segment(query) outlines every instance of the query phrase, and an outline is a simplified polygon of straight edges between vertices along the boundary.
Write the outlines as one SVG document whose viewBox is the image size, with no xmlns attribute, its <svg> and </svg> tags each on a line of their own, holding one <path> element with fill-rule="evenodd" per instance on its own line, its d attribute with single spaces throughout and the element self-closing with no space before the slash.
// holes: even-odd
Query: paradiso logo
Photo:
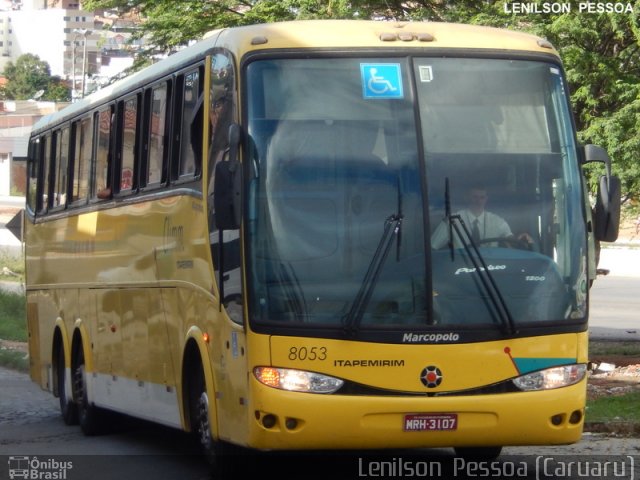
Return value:
<svg viewBox="0 0 640 480">
<path fill-rule="evenodd" d="M 434 388 L 440 385 L 442 381 L 443 376 L 441 371 L 438 367 L 434 366 L 426 366 L 422 371 L 420 375 L 420 379 L 423 384 L 428 388 Z"/>
</svg>

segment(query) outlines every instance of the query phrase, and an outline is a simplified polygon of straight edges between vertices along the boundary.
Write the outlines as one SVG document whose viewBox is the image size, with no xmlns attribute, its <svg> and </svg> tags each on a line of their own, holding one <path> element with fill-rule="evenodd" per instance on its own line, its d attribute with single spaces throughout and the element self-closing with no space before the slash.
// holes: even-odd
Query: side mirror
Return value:
<svg viewBox="0 0 640 480">
<path fill-rule="evenodd" d="M 601 147 L 594 145 L 585 145 L 583 152 L 583 163 L 598 162 L 605 164 L 606 174 L 599 178 L 598 190 L 593 219 L 594 223 L 594 234 L 596 239 L 600 241 L 613 242 L 618 238 L 620 216 L 621 194 L 620 182 L 619 178 L 611 174 L 611 160 L 606 150 Z"/>
<path fill-rule="evenodd" d="M 220 230 L 234 230 L 239 228 L 241 221 L 241 215 L 242 171 L 239 159 L 239 152 L 241 137 L 241 129 L 239 125 L 234 123 L 229 126 L 229 146 L 228 159 L 217 163 L 215 168 L 214 191 L 213 197 L 216 227 Z"/>
<path fill-rule="evenodd" d="M 612 176 L 608 177 L 603 175 L 599 178 L 598 191 L 594 215 L 594 235 L 597 240 L 607 242 L 615 242 L 618 236 L 619 230 L 621 196 L 620 181 L 617 176 Z"/>
</svg>

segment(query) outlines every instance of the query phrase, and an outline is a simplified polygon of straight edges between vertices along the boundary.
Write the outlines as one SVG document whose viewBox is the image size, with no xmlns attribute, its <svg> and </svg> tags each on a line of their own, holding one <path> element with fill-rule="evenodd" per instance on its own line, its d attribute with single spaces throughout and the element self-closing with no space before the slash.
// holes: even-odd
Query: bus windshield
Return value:
<svg viewBox="0 0 640 480">
<path fill-rule="evenodd" d="M 438 331 L 442 328 L 497 329 L 504 323 L 494 301 L 498 296 L 517 328 L 565 325 L 584 321 L 586 306 L 586 239 L 581 180 L 571 119 L 560 67 L 545 60 L 432 57 L 325 58 L 256 59 L 247 66 L 248 160 L 246 220 L 250 321 L 257 325 L 309 327 Z M 488 288 L 480 276 L 487 273 L 495 288 Z"/>
</svg>

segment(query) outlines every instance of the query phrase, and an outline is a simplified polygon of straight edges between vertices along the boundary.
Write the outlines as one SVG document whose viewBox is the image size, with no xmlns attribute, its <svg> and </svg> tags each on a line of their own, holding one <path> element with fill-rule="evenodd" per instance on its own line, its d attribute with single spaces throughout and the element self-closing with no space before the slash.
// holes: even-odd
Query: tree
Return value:
<svg viewBox="0 0 640 480">
<path fill-rule="evenodd" d="M 621 177 L 624 202 L 638 196 L 640 189 L 640 167 L 637 160 L 640 147 L 640 38 L 637 16 L 626 14 L 601 14 L 597 15 L 563 15 L 543 27 L 543 32 L 557 46 L 564 61 L 571 90 L 580 140 L 584 143 L 595 143 L 604 147 L 612 158 L 614 171 Z"/>
<path fill-rule="evenodd" d="M 64 81 L 58 76 L 52 76 L 50 80 L 49 84 L 43 96 L 43 99 L 56 102 L 67 102 L 71 100 L 71 89 L 68 83 Z"/>
<path fill-rule="evenodd" d="M 206 32 L 220 28 L 302 18 L 352 18 L 357 11 L 345 0 L 182 0 L 178 2 L 174 0 L 89 0 L 83 4 L 86 10 L 105 9 L 116 9 L 123 13 L 138 13 L 144 20 L 134 38 L 145 37 L 151 46 L 150 51 L 172 52 L 194 40 L 200 39 Z"/>
<path fill-rule="evenodd" d="M 482 6 L 462 21 L 527 31 L 548 39 L 558 50 L 565 68 L 579 140 L 583 144 L 594 143 L 606 148 L 612 160 L 613 171 L 621 178 L 623 201 L 638 200 L 640 196 L 640 165 L 637 160 L 640 149 L 640 34 L 640 1 L 636 1 L 632 12 L 618 13 L 580 12 L 579 2 L 572 1 L 568 12 L 561 13 L 507 14 L 503 2 L 476 2 Z M 592 191 L 596 188 L 597 178 L 603 169 L 597 166 L 587 166 Z"/>
<path fill-rule="evenodd" d="M 69 88 L 64 85 L 59 77 L 51 76 L 50 68 L 47 62 L 40 59 L 37 55 L 29 54 L 19 56 L 15 63 L 8 62 L 4 70 L 4 75 L 7 81 L 6 85 L 0 90 L 0 96 L 5 99 L 20 100 L 26 100 L 37 97 L 43 100 L 60 101 L 67 101 L 70 96 Z"/>
<path fill-rule="evenodd" d="M 570 11 L 557 13 L 513 13 L 512 0 L 498 2 L 471 0 L 344 0 L 180 0 L 88 0 L 86 8 L 117 8 L 122 12 L 135 11 L 145 18 L 139 36 L 145 36 L 153 47 L 165 52 L 169 52 L 200 38 L 208 31 L 216 28 L 293 19 L 322 18 L 345 18 L 447 21 L 477 24 L 526 31 L 548 38 L 561 54 L 565 68 L 580 141 L 584 143 L 596 143 L 606 148 L 612 158 L 615 172 L 621 177 L 624 200 L 638 198 L 640 189 L 640 164 L 637 160 L 640 144 L 640 12 L 640 0 L 631 1 L 633 13 L 580 12 L 578 0 L 547 3 L 569 5 Z"/>
<path fill-rule="evenodd" d="M 45 91 L 49 83 L 51 75 L 49 65 L 45 62 L 40 60 L 38 56 L 30 54 L 26 54 L 19 57 L 15 63 L 8 62 L 4 71 L 4 75 L 7 80 L 7 84 L 4 89 L 5 98 L 17 100 L 25 100 L 33 97 L 40 90 Z"/>
</svg>

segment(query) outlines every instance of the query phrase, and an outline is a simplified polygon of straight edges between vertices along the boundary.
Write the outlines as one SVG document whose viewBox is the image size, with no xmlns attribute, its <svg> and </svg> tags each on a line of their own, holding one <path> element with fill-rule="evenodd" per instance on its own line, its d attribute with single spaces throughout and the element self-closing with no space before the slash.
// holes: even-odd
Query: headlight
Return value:
<svg viewBox="0 0 640 480">
<path fill-rule="evenodd" d="M 335 393 L 345 382 L 337 378 L 317 373 L 299 370 L 267 367 L 256 367 L 253 372 L 259 382 L 270 387 L 291 391 L 311 393 Z"/>
<path fill-rule="evenodd" d="M 521 390 L 526 391 L 545 390 L 558 388 L 572 385 L 581 381 L 584 377 L 586 373 L 586 364 L 575 364 L 564 366 L 551 368 L 527 374 L 516 378 L 511 381 Z"/>
</svg>

